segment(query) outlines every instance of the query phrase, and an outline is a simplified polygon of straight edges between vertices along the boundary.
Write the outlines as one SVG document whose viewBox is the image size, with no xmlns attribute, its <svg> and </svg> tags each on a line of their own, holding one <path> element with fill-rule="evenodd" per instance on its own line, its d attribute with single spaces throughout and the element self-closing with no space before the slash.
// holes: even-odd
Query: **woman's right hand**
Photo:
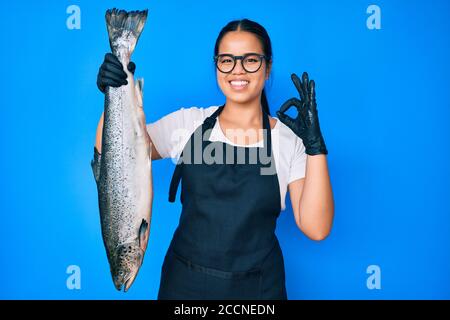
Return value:
<svg viewBox="0 0 450 320">
<path fill-rule="evenodd" d="M 104 93 L 107 86 L 118 87 L 128 84 L 127 80 L 127 74 L 124 72 L 122 63 L 118 59 L 116 56 L 111 53 L 107 53 L 102 64 L 99 69 L 97 77 L 97 85 L 100 91 Z M 134 74 L 136 66 L 134 62 L 130 62 L 127 67 L 128 70 L 133 74 Z"/>
</svg>

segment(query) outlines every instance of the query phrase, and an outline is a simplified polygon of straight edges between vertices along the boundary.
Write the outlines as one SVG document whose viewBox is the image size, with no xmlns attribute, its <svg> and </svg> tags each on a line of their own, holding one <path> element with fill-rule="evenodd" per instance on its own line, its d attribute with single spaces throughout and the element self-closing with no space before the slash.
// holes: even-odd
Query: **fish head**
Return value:
<svg viewBox="0 0 450 320">
<path fill-rule="evenodd" d="M 127 292 L 133 283 L 143 262 L 144 253 L 140 247 L 138 242 L 134 243 L 129 243 L 121 245 L 117 248 L 115 258 L 111 266 L 111 271 L 113 279 L 114 284 L 117 290 L 121 291 L 122 287 L 124 288 L 124 292 Z"/>
</svg>

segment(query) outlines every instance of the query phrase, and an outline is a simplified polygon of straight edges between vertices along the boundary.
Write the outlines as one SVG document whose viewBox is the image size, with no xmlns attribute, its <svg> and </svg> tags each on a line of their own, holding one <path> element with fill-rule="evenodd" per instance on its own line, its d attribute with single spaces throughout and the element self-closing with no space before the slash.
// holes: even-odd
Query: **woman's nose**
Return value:
<svg viewBox="0 0 450 320">
<path fill-rule="evenodd" d="M 246 73 L 245 69 L 243 69 L 242 62 L 242 60 L 236 60 L 236 64 L 232 72 L 232 74 L 239 74 Z"/>
</svg>

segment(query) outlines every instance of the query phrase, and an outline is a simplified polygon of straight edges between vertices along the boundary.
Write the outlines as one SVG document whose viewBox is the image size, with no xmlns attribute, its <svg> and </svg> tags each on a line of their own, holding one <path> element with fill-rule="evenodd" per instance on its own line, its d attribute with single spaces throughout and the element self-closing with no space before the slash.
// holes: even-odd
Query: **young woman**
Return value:
<svg viewBox="0 0 450 320">
<path fill-rule="evenodd" d="M 170 186 L 169 201 L 174 202 L 180 179 L 182 208 L 181 218 L 163 262 L 158 299 L 287 299 L 283 256 L 275 232 L 276 222 L 281 210 L 285 210 L 285 196 L 288 189 L 296 222 L 300 230 L 313 240 L 322 240 L 330 233 L 334 212 L 334 205 L 326 158 L 327 150 L 320 129 L 315 99 L 314 83 L 305 72 L 301 80 L 293 73 L 292 79 L 302 99 L 292 98 L 285 102 L 277 113 L 279 119 L 271 117 L 264 89 L 265 81 L 269 78 L 272 65 L 271 41 L 265 29 L 259 24 L 247 19 L 229 22 L 219 33 L 214 50 L 217 81 L 226 99 L 225 105 L 204 108 L 182 108 L 146 126 L 152 141 L 152 160 L 175 157 L 178 161 Z M 98 74 L 97 84 L 102 92 L 108 85 L 117 87 L 126 83 L 126 75 L 120 62 L 112 54 L 107 54 Z M 102 117 L 97 128 L 96 149 L 101 152 Z M 294 119 L 284 113 L 291 105 L 297 108 L 298 116 Z M 194 162 L 190 156 L 199 151 L 203 158 L 209 155 L 215 159 L 201 159 Z M 175 131 L 187 133 L 180 140 L 174 139 Z M 133 73 L 136 66 L 132 62 L 127 67 Z"/>
</svg>

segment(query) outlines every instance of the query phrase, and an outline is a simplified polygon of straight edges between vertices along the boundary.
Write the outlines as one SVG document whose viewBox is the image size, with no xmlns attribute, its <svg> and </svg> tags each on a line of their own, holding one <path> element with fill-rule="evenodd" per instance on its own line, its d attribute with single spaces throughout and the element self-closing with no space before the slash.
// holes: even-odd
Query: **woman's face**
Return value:
<svg viewBox="0 0 450 320">
<path fill-rule="evenodd" d="M 267 64 L 267 60 L 263 59 L 261 67 L 257 72 L 249 73 L 242 67 L 241 60 L 236 60 L 236 64 L 233 70 L 229 73 L 222 73 L 216 67 L 217 81 L 221 89 L 228 101 L 232 101 L 241 104 L 249 103 L 255 100 L 259 101 L 261 96 L 262 91 L 270 73 L 271 63 Z M 231 54 L 235 56 L 241 56 L 247 53 L 253 53 L 264 54 L 261 43 L 255 35 L 249 32 L 241 31 L 233 31 L 225 34 L 220 43 L 218 55 L 223 54 Z M 248 81 L 247 85 L 241 86 L 233 81 L 240 80 Z"/>
</svg>

